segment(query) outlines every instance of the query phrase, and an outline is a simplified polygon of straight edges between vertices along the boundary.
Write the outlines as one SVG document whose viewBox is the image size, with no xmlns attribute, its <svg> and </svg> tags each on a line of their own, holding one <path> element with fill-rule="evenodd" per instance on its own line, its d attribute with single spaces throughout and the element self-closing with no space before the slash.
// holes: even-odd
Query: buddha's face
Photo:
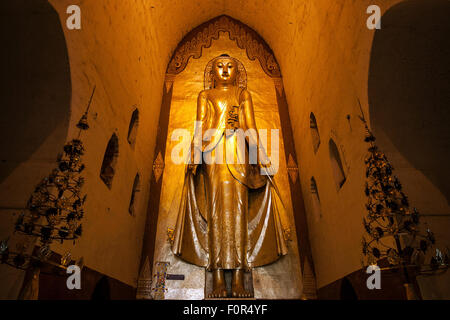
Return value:
<svg viewBox="0 0 450 320">
<path fill-rule="evenodd" d="M 219 57 L 214 61 L 212 70 L 214 78 L 217 84 L 234 84 L 238 73 L 238 70 L 236 62 L 234 59 L 227 57 Z"/>
</svg>

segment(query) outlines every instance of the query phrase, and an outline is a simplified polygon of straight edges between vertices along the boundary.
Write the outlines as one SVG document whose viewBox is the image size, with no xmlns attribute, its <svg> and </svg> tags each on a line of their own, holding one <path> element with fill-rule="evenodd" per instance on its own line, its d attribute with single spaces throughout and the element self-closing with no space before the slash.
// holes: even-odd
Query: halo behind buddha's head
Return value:
<svg viewBox="0 0 450 320">
<path fill-rule="evenodd" d="M 238 67 L 238 74 L 236 78 L 236 85 L 242 88 L 246 88 L 247 86 L 247 78 L 246 71 L 243 64 L 237 59 L 232 57 L 225 53 L 218 56 L 209 61 L 205 69 L 204 76 L 204 89 L 210 89 L 215 88 L 215 86 L 212 67 L 213 67 L 214 61 L 219 58 L 223 58 L 225 57 L 231 59 L 235 61 Z"/>
</svg>

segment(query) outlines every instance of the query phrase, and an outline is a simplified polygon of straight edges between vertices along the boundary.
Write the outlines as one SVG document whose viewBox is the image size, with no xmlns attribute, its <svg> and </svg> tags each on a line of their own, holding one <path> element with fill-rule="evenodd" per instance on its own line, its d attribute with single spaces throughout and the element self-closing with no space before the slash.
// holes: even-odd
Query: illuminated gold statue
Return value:
<svg viewBox="0 0 450 320">
<path fill-rule="evenodd" d="M 174 235 L 172 250 L 174 254 L 186 261 L 204 267 L 213 272 L 213 288 L 209 298 L 223 298 L 227 296 L 224 274 L 224 270 L 232 270 L 232 296 L 241 298 L 250 297 L 250 293 L 244 286 L 244 273 L 254 267 L 265 265 L 275 261 L 287 252 L 280 220 L 277 190 L 270 175 L 264 173 L 266 168 L 270 167 L 265 151 L 259 146 L 258 161 L 252 164 L 249 160 L 251 146 L 257 146 L 258 135 L 256 128 L 251 94 L 246 88 L 245 70 L 239 61 L 225 54 L 212 60 L 208 65 L 205 78 L 210 77 L 211 86 L 199 93 L 197 105 L 197 120 L 201 125 L 202 140 L 200 144 L 192 143 L 191 162 L 187 167 L 181 203 Z M 237 128 L 245 132 L 244 148 L 240 147 Z"/>
</svg>

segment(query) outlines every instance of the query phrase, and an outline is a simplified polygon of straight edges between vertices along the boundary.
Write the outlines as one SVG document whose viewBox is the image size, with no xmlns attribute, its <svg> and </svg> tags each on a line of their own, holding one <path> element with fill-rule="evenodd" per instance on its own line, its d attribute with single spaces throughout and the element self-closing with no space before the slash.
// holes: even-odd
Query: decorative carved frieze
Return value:
<svg viewBox="0 0 450 320">
<path fill-rule="evenodd" d="M 194 29 L 186 35 L 175 51 L 168 66 L 167 73 L 172 74 L 177 74 L 183 71 L 191 57 L 197 59 L 201 57 L 203 48 L 208 48 L 212 45 L 212 40 L 218 40 L 220 32 L 228 32 L 230 39 L 236 41 L 238 47 L 246 50 L 248 58 L 252 60 L 258 59 L 264 71 L 271 77 L 281 77 L 280 69 L 272 51 L 265 41 L 252 29 L 241 22 L 225 15 L 223 15 L 206 22 Z"/>
</svg>

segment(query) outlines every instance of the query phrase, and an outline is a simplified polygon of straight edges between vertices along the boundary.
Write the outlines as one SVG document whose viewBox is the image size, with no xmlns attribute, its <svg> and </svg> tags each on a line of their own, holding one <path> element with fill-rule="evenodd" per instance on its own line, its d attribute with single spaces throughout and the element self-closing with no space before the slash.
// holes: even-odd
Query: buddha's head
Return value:
<svg viewBox="0 0 450 320">
<path fill-rule="evenodd" d="M 212 72 L 214 79 L 216 85 L 230 85 L 235 84 L 238 73 L 238 65 L 235 59 L 226 54 L 222 54 L 222 55 L 218 57 L 213 61 Z"/>
</svg>

